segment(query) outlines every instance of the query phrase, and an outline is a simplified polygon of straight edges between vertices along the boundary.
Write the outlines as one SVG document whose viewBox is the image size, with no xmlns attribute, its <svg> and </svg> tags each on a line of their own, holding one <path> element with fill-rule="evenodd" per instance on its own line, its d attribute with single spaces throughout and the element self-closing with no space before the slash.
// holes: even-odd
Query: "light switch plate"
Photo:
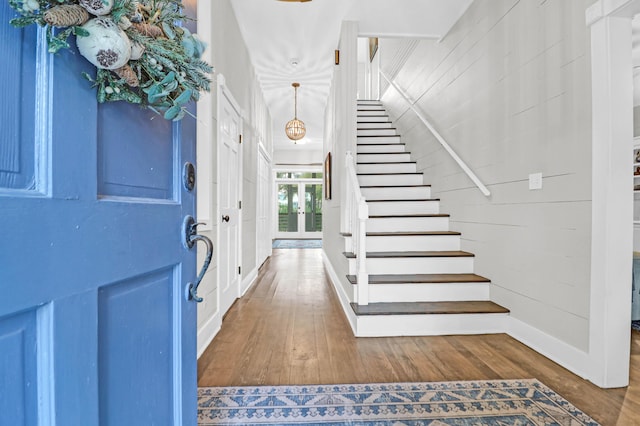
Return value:
<svg viewBox="0 0 640 426">
<path fill-rule="evenodd" d="M 542 189 L 542 173 L 535 173 L 529 175 L 529 189 L 532 190 Z"/>
</svg>

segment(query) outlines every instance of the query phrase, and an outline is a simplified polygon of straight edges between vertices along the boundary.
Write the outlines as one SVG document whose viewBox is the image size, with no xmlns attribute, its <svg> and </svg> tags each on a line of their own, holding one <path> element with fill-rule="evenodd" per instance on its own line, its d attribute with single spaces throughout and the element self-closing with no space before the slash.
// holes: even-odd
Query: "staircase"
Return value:
<svg viewBox="0 0 640 426">
<path fill-rule="evenodd" d="M 476 334 L 505 332 L 508 310 L 488 300 L 490 280 L 474 273 L 474 254 L 460 250 L 461 233 L 449 230 L 449 215 L 440 213 L 439 199 L 431 199 L 431 187 L 423 183 L 423 175 L 416 172 L 416 166 L 380 102 L 376 101 L 358 101 L 358 113 L 357 176 L 361 191 L 368 205 L 369 215 L 366 225 L 366 269 L 369 276 L 369 305 L 351 303 L 357 336 Z M 354 286 L 358 285 L 356 274 L 356 257 L 354 253 L 344 252 L 349 264 L 348 282 Z M 345 247 L 352 247 L 350 234 L 344 234 Z"/>
</svg>

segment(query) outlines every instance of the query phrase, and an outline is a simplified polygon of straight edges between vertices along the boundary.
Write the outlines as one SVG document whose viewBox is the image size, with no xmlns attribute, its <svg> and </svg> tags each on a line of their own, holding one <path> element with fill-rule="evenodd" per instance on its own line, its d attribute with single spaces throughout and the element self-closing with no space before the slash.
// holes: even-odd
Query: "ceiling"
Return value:
<svg viewBox="0 0 640 426">
<path fill-rule="evenodd" d="M 266 102 L 273 120 L 275 149 L 322 149 L 324 114 L 334 66 L 334 51 L 338 44 L 341 22 L 347 20 L 358 21 L 360 36 L 442 38 L 471 4 L 472 0 L 317 0 L 302 2 L 284 2 L 273 0 L 230 0 L 263 91 Z M 301 85 L 298 91 L 298 118 L 306 123 L 307 135 L 303 141 L 294 146 L 284 133 L 284 125 L 294 117 L 294 90 L 290 85 L 298 81 Z"/>
</svg>

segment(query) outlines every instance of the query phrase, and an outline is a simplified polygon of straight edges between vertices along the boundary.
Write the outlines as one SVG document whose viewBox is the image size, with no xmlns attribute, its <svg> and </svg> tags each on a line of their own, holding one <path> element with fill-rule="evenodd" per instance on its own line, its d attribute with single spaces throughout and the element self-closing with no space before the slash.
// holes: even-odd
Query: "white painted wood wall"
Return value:
<svg viewBox="0 0 640 426">
<path fill-rule="evenodd" d="M 544 2 L 521 0 L 476 0 L 450 33 L 440 41 L 422 40 L 414 47 L 405 40 L 381 40 L 382 67 L 404 89 L 493 193 L 487 200 L 436 143 L 392 87 L 382 98 L 411 152 L 417 157 L 418 167 L 451 217 L 452 228 L 463 233 L 462 249 L 476 253 L 476 272 L 493 280 L 491 299 L 509 308 L 513 319 L 509 332 L 601 386 L 623 386 L 627 381 L 628 349 L 626 286 L 630 279 L 631 219 L 627 213 L 631 206 L 630 177 L 623 177 L 614 171 L 631 169 L 626 160 L 607 166 L 607 159 L 618 161 L 631 145 L 631 103 L 616 94 L 632 92 L 630 69 L 617 71 L 609 66 L 623 63 L 625 48 L 630 64 L 630 17 L 640 9 L 637 1 L 597 2 L 590 12 L 605 15 L 604 22 L 588 27 L 585 16 L 593 0 L 551 0 Z M 606 116 L 592 126 L 592 95 L 617 115 L 606 130 Z M 542 190 L 529 190 L 528 174 L 542 172 Z M 605 207 L 607 197 L 618 206 L 616 212 Z M 602 73 L 592 87 L 592 69 Z M 616 235 L 617 243 L 607 236 L 607 228 Z M 591 129 L 603 129 L 597 138 Z M 591 203 L 597 193 L 598 205 Z"/>
<path fill-rule="evenodd" d="M 225 0 L 216 2 L 198 1 L 198 19 L 207 25 L 199 25 L 198 33 L 209 46 L 204 56 L 215 68 L 215 72 L 212 93 L 204 96 L 198 106 L 197 187 L 197 208 L 198 220 L 208 222 L 205 226 L 198 227 L 200 231 L 215 241 L 218 230 L 216 213 L 217 183 L 215 178 L 217 169 L 216 146 L 216 102 L 215 79 L 218 73 L 225 75 L 225 83 L 243 110 L 243 164 L 244 173 L 242 185 L 243 208 L 241 213 L 243 221 L 242 232 L 243 256 L 241 261 L 243 269 L 242 280 L 242 290 L 246 290 L 257 276 L 257 271 L 270 244 L 270 234 L 258 232 L 259 223 L 271 221 L 259 208 L 259 203 L 265 196 L 258 191 L 265 188 L 260 183 L 258 172 L 259 144 L 269 160 L 273 152 L 271 120 L 230 2 Z M 215 279 L 217 267 L 216 256 L 218 248 L 214 246 L 214 259 L 201 284 L 201 293 L 205 301 L 198 306 L 198 355 L 202 354 L 219 329 L 222 315 L 219 309 L 218 284 Z M 198 251 L 198 268 L 202 263 L 204 256 L 199 246 Z M 261 167 L 269 169 L 271 165 L 263 162 Z M 266 214 L 271 214 L 271 209 L 267 207 Z M 270 184 L 265 189 L 270 192 Z"/>
</svg>

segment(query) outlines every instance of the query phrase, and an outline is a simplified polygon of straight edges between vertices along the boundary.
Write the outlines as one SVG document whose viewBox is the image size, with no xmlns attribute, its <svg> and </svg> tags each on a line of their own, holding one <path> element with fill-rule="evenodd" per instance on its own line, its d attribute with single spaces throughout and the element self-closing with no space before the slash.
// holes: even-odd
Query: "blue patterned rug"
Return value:
<svg viewBox="0 0 640 426">
<path fill-rule="evenodd" d="M 198 425 L 257 425 L 261 424 L 280 425 L 356 425 L 361 426 L 386 425 L 475 426 L 540 425 L 577 426 L 581 425 L 598 426 L 596 422 L 556 393 L 535 379 L 522 380 L 449 382 L 433 383 L 407 383 L 332 385 L 241 387 L 220 387 L 198 388 Z"/>
<path fill-rule="evenodd" d="M 275 239 L 273 241 L 272 248 L 283 249 L 297 249 L 318 248 L 322 248 L 322 239 Z"/>
</svg>

